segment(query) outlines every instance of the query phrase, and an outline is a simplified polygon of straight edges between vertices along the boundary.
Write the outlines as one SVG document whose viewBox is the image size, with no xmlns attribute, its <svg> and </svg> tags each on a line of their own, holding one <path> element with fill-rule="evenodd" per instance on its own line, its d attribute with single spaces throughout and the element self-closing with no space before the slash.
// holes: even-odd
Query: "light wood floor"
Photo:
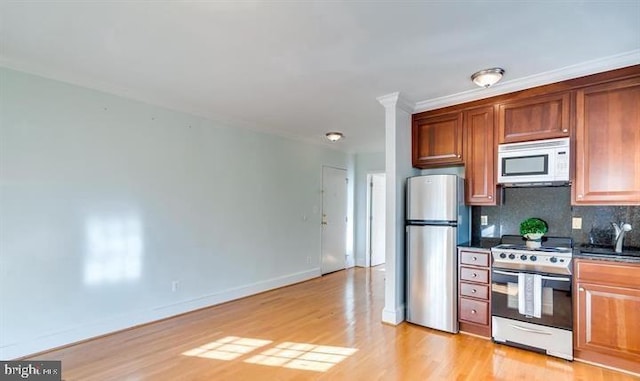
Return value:
<svg viewBox="0 0 640 381">
<path fill-rule="evenodd" d="M 629 375 L 578 362 L 571 362 L 493 343 L 488 340 L 462 334 L 448 334 L 405 323 L 395 327 L 380 323 L 384 291 L 384 273 L 381 268 L 365 269 L 357 268 L 339 272 L 317 279 L 129 330 L 38 356 L 42 360 L 62 360 L 63 377 L 66 381 L 213 380 L 512 380 L 537 380 L 550 381 L 573 380 L 639 380 Z"/>
</svg>

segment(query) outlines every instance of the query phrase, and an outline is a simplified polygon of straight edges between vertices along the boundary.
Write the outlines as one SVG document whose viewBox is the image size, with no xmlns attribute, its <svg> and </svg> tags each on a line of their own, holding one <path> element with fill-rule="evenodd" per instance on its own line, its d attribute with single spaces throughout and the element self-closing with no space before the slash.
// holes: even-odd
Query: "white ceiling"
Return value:
<svg viewBox="0 0 640 381">
<path fill-rule="evenodd" d="M 397 91 L 410 102 L 428 101 L 422 105 L 450 103 L 453 95 L 460 94 L 472 99 L 490 95 L 472 84 L 468 76 L 480 69 L 497 66 L 507 69 L 504 80 L 490 91 L 509 90 L 522 79 L 539 78 L 562 69 L 619 57 L 640 63 L 640 1 L 502 2 L 470 1 L 434 2 L 336 1 L 326 2 L 294 1 L 249 2 L 219 1 L 176 2 L 166 1 L 4 1 L 0 5 L 0 65 L 14 68 L 201 115 L 236 126 L 252 128 L 337 147 L 350 152 L 379 152 L 384 150 L 384 109 L 375 98 Z M 324 133 L 331 130 L 343 131 L 347 139 L 336 144 L 323 141 Z"/>
</svg>

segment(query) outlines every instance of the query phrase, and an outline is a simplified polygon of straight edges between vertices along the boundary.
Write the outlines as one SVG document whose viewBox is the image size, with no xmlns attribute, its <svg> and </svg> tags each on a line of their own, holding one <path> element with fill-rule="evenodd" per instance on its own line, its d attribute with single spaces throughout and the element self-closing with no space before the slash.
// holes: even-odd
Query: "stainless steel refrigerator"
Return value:
<svg viewBox="0 0 640 381">
<path fill-rule="evenodd" d="M 407 321 L 423 326 L 454 333 L 458 332 L 457 311 L 457 244 L 468 241 L 470 234 L 470 209 L 464 205 L 464 180 L 456 175 L 428 175 L 408 178 L 407 183 L 406 239 L 407 255 Z"/>
</svg>

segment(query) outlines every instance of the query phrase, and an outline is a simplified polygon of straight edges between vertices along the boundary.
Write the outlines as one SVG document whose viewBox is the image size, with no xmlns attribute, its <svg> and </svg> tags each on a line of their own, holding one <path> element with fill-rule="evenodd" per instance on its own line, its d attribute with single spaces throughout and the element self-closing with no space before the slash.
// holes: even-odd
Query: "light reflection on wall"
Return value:
<svg viewBox="0 0 640 381">
<path fill-rule="evenodd" d="M 495 225 L 490 225 L 482 229 L 481 234 L 482 237 L 495 237 L 496 232 L 496 228 Z"/>
<path fill-rule="evenodd" d="M 84 270 L 84 282 L 88 285 L 93 285 L 134 280 L 140 277 L 142 268 L 143 243 L 142 227 L 139 218 L 126 216 L 122 217 L 93 217 L 88 219 L 86 225 L 86 240 L 87 246 Z"/>
</svg>

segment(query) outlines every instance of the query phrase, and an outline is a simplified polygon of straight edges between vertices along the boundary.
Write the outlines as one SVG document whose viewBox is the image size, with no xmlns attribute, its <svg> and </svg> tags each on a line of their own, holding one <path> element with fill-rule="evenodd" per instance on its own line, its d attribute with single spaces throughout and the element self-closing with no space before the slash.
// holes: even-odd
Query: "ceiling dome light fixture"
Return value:
<svg viewBox="0 0 640 381">
<path fill-rule="evenodd" d="M 340 132 L 330 132 L 326 133 L 326 138 L 332 142 L 336 142 L 344 137 L 344 135 Z"/>
<path fill-rule="evenodd" d="M 505 70 L 501 68 L 492 68 L 479 71 L 475 73 L 471 76 L 472 81 L 477 85 L 481 87 L 487 88 L 493 85 L 499 81 L 502 77 L 505 72 Z"/>
</svg>

